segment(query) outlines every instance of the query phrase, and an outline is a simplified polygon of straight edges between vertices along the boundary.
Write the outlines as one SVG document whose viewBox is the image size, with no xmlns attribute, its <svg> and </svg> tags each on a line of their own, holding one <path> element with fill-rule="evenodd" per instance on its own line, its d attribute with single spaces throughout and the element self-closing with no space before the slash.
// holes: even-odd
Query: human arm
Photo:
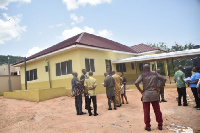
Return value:
<svg viewBox="0 0 200 133">
<path fill-rule="evenodd" d="M 143 91 L 140 87 L 139 84 L 142 80 L 142 77 L 141 74 L 135 82 L 135 85 L 142 95 Z"/>
</svg>

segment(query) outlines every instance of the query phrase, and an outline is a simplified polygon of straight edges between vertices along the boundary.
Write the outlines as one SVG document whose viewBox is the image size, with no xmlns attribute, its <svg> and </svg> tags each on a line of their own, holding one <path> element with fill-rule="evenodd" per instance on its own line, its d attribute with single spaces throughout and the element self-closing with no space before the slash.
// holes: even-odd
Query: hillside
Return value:
<svg viewBox="0 0 200 133">
<path fill-rule="evenodd" d="M 9 54 L 10 60 L 10 64 L 14 64 L 14 63 L 18 62 L 18 61 L 23 59 L 23 57 L 17 56 L 10 56 Z M 8 56 L 0 55 L 0 65 L 5 64 L 9 63 L 8 62 Z"/>
</svg>

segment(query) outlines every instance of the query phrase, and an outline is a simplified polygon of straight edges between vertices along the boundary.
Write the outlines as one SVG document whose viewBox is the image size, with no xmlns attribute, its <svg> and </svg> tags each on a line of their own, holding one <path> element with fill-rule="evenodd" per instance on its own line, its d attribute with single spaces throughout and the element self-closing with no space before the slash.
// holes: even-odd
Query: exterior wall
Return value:
<svg viewBox="0 0 200 133">
<path fill-rule="evenodd" d="M 8 72 L 8 64 L 4 64 L 0 66 L 0 75 L 9 75 Z M 21 69 L 19 67 L 15 67 L 11 65 L 10 66 L 10 73 L 20 71 L 19 69 Z"/>
<path fill-rule="evenodd" d="M 49 61 L 50 69 L 50 76 L 52 88 L 55 88 L 64 87 L 68 89 L 71 89 L 71 79 L 74 77 L 70 74 L 68 75 L 56 76 L 56 63 L 58 63 L 69 60 L 72 60 L 72 67 L 74 72 L 75 70 L 78 74 L 79 79 L 82 73 L 81 70 L 85 68 L 85 58 L 94 59 L 94 63 L 95 71 L 93 76 L 97 79 L 97 83 L 98 85 L 96 90 L 98 94 L 99 93 L 105 92 L 105 89 L 102 84 L 104 81 L 104 72 L 106 72 L 106 64 L 105 59 L 113 61 L 118 59 L 122 59 L 132 57 L 134 56 L 130 54 L 120 53 L 110 52 L 106 51 L 94 50 L 83 48 L 81 48 L 77 49 L 72 49 L 59 54 L 49 56 L 36 61 L 31 62 L 27 62 L 27 71 L 38 68 L 37 69 L 37 74 L 38 78 L 37 80 L 29 81 L 27 83 L 27 88 L 30 89 L 45 89 L 50 88 L 49 83 L 49 81 L 48 72 L 45 72 L 45 66 L 47 66 L 47 60 Z M 128 81 L 132 81 L 136 79 L 142 72 L 139 71 L 139 67 L 138 64 L 134 63 L 134 69 L 131 68 L 131 63 L 126 63 L 126 72 L 124 72 L 124 76 L 126 77 Z M 20 67 L 21 75 L 21 79 L 22 89 L 25 89 L 25 81 L 24 68 L 23 63 Z M 112 64 L 112 70 L 116 70 L 116 64 Z M 136 75 L 136 71 L 137 69 L 137 73 Z"/>
<path fill-rule="evenodd" d="M 45 72 L 45 66 L 47 66 L 47 60 L 49 61 L 50 71 L 50 76 L 52 88 L 56 88 L 61 87 L 71 88 L 71 80 L 73 76 L 70 74 L 68 75 L 56 76 L 56 63 L 58 63 L 69 60 L 72 60 L 73 71 L 79 70 L 80 69 L 79 56 L 79 50 L 73 50 L 65 52 L 64 53 L 53 56 L 49 56 L 48 58 L 43 58 L 37 61 L 31 62 L 32 63 L 27 63 L 27 67 L 26 70 L 28 71 L 37 68 L 37 75 L 38 79 L 36 80 L 31 81 L 27 81 L 27 88 L 30 89 L 43 89 L 50 88 L 49 83 L 49 79 L 48 72 Z M 21 75 L 21 79 L 22 89 L 25 89 L 25 82 L 24 65 L 20 66 Z"/>
<path fill-rule="evenodd" d="M 3 95 L 3 92 L 9 92 L 9 83 L 8 85 L 9 76 L 0 76 L 1 85 L 0 86 L 0 95 Z M 20 76 L 14 75 L 12 75 L 11 78 L 11 87 L 12 91 L 16 90 L 20 90 L 21 88 L 21 81 Z"/>
</svg>

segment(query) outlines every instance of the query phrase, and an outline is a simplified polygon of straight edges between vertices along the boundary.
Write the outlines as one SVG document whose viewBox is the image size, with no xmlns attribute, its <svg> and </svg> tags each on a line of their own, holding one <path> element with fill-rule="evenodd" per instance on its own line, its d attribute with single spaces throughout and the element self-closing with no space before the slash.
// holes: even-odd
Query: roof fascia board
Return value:
<svg viewBox="0 0 200 133">
<path fill-rule="evenodd" d="M 150 51 L 139 53 L 137 53 L 137 55 L 141 55 L 146 54 L 159 52 L 161 50 L 153 50 L 155 51 Z"/>
<path fill-rule="evenodd" d="M 138 55 L 135 53 L 125 52 L 121 51 L 113 50 L 106 49 L 94 47 L 81 45 L 79 44 L 74 44 L 74 45 L 61 49 L 47 54 L 34 58 L 27 61 L 25 62 L 27 63 L 37 60 L 38 60 L 45 57 L 50 56 L 55 54 L 60 53 L 64 51 L 69 50 L 73 48 L 83 48 L 95 50 L 99 50 L 103 51 L 112 52 L 125 54 L 134 55 Z M 20 63 L 13 66 L 18 67 L 21 65 L 25 63 L 24 62 Z"/>
<path fill-rule="evenodd" d="M 188 50 L 182 51 L 172 52 L 168 53 L 164 53 L 151 55 L 147 55 L 136 57 L 132 57 L 124 59 L 118 60 L 113 61 L 112 63 L 119 63 L 134 62 L 150 61 L 152 61 L 161 60 L 173 58 L 184 58 L 182 57 L 188 58 L 186 57 L 190 58 L 191 56 L 195 57 L 194 56 L 200 55 L 200 49 L 195 49 L 197 50 L 189 50 L 192 52 L 186 53 L 183 52 L 188 52 Z M 175 53 L 177 54 L 172 54 Z"/>
</svg>

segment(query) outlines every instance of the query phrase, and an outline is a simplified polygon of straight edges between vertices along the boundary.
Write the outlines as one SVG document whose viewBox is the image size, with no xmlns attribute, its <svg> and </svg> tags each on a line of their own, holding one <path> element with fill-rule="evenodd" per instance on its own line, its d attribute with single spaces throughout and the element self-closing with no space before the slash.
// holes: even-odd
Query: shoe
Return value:
<svg viewBox="0 0 200 133">
<path fill-rule="evenodd" d="M 164 99 L 160 100 L 163 102 L 168 102 Z"/>
<path fill-rule="evenodd" d="M 112 108 L 108 108 L 108 110 L 112 110 Z"/>
<path fill-rule="evenodd" d="M 129 104 L 128 100 L 126 103 L 127 104 Z"/>
<path fill-rule="evenodd" d="M 89 113 L 89 116 L 93 115 L 91 114 L 93 113 Z"/>
<path fill-rule="evenodd" d="M 198 110 L 200 110 L 200 108 L 195 109 Z"/>
<path fill-rule="evenodd" d="M 162 126 L 158 126 L 159 131 L 160 130 L 163 130 Z"/>
<path fill-rule="evenodd" d="M 150 131 L 151 131 L 151 128 L 149 127 L 145 127 L 145 130 Z"/>
<path fill-rule="evenodd" d="M 83 115 L 87 113 L 84 112 L 82 112 L 78 115 Z"/>
<path fill-rule="evenodd" d="M 182 104 L 178 104 L 178 106 L 182 106 Z"/>
<path fill-rule="evenodd" d="M 188 104 L 183 104 L 183 106 L 188 106 Z"/>
<path fill-rule="evenodd" d="M 121 103 L 124 104 L 124 102 Z"/>
<path fill-rule="evenodd" d="M 197 106 L 192 107 L 195 108 L 197 108 Z"/>
<path fill-rule="evenodd" d="M 98 114 L 99 113 L 95 113 L 94 116 L 97 116 Z"/>
<path fill-rule="evenodd" d="M 114 108 L 114 110 L 117 110 L 117 108 Z"/>
</svg>

